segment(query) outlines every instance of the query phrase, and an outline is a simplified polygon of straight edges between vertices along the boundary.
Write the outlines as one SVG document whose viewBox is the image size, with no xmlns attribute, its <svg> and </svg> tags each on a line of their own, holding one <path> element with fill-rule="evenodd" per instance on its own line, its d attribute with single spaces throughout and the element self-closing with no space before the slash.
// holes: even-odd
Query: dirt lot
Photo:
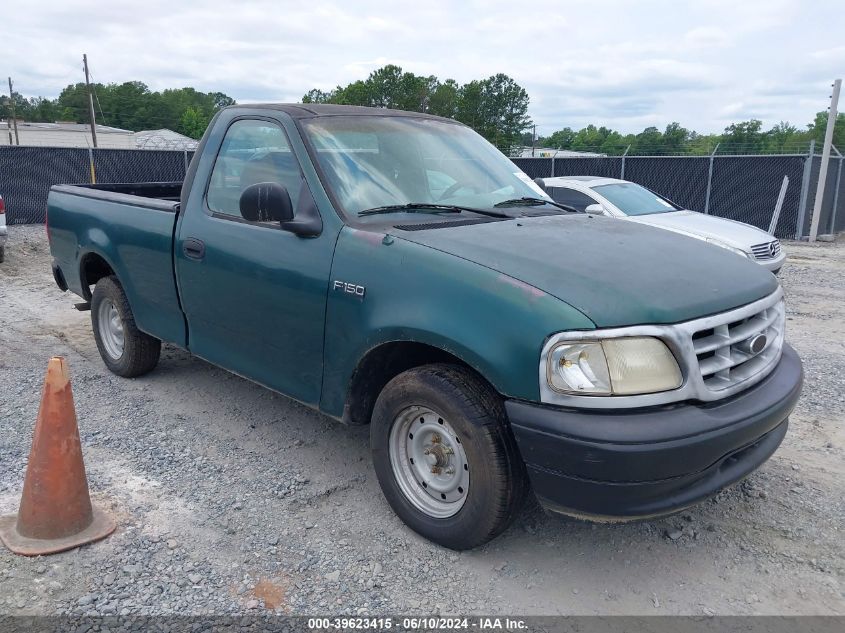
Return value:
<svg viewBox="0 0 845 633">
<path fill-rule="evenodd" d="M 431 545 L 405 528 L 384 502 L 369 463 L 367 429 L 347 427 L 173 348 L 166 348 L 156 372 L 132 381 L 110 375 L 100 360 L 90 330 L 89 314 L 72 310 L 75 299 L 53 286 L 44 228 L 13 226 L 0 282 L 0 514 L 16 511 L 47 359 L 57 353 L 69 359 L 90 483 L 95 500 L 115 513 L 119 530 L 104 542 L 51 557 L 26 560 L 0 548 L 0 614 L 223 614 L 274 609 L 287 613 L 720 614 L 845 614 L 843 536 L 845 463 L 845 244 L 785 244 L 789 258 L 781 278 L 788 297 L 788 338 L 805 361 L 806 385 L 783 446 L 765 466 L 743 483 L 682 514 L 662 520 L 626 525 L 594 525 L 544 514 L 531 506 L 505 534 L 481 549 L 459 554 Z"/>
</svg>

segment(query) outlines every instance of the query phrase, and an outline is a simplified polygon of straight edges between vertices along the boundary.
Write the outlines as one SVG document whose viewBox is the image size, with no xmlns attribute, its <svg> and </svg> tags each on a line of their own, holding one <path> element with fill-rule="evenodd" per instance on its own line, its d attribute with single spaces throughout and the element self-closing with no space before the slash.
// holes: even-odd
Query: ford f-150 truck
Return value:
<svg viewBox="0 0 845 633">
<path fill-rule="evenodd" d="M 802 385 L 802 363 L 784 340 L 784 299 L 777 279 L 766 270 L 704 242 L 651 227 L 580 213 L 558 204 L 479 135 L 456 121 L 415 113 L 311 104 L 234 106 L 218 112 L 200 144 L 183 182 L 53 187 L 48 199 L 48 227 L 56 284 L 82 297 L 79 309 L 90 309 L 94 336 L 105 366 L 120 376 L 138 376 L 155 368 L 164 341 L 350 424 L 369 424 L 374 471 L 390 506 L 413 530 L 446 547 L 464 550 L 488 541 L 508 525 L 532 491 L 547 509 L 592 520 L 628 520 L 671 513 L 706 498 L 758 468 L 780 445 Z"/>
</svg>

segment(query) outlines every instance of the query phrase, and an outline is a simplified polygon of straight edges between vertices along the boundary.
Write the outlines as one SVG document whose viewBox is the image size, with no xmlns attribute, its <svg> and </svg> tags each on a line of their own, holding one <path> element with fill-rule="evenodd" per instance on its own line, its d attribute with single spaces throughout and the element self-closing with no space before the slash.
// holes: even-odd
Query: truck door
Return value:
<svg viewBox="0 0 845 633">
<path fill-rule="evenodd" d="M 177 230 L 174 259 L 182 306 L 188 322 L 189 350 L 204 359 L 311 405 L 320 402 L 326 297 L 335 237 L 327 229 L 317 238 L 302 238 L 281 229 L 278 222 L 248 222 L 239 211 L 240 194 L 246 186 L 261 182 L 278 182 L 287 188 L 295 210 L 300 196 L 311 196 L 284 129 L 274 120 L 258 118 L 239 118 L 227 124 L 221 119 L 216 123 L 226 129 L 222 140 L 216 135 L 218 149 L 212 165 L 203 170 L 202 160 Z M 204 151 L 214 153 L 214 131 Z"/>
</svg>

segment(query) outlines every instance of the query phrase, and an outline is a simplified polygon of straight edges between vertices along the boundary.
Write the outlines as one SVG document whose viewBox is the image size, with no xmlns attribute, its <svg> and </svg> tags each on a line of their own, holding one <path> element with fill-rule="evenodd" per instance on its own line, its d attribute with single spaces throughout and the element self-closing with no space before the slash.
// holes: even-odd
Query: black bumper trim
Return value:
<svg viewBox="0 0 845 633">
<path fill-rule="evenodd" d="M 774 371 L 757 385 L 726 400 L 710 404 L 683 404 L 670 407 L 629 411 L 586 410 L 567 410 L 516 401 L 506 401 L 507 412 L 536 494 L 546 507 L 576 514 L 626 518 L 672 512 L 712 495 L 751 472 L 771 456 L 786 434 L 787 419 L 799 397 L 803 380 L 801 363 L 793 349 L 785 345 L 783 356 Z"/>
</svg>

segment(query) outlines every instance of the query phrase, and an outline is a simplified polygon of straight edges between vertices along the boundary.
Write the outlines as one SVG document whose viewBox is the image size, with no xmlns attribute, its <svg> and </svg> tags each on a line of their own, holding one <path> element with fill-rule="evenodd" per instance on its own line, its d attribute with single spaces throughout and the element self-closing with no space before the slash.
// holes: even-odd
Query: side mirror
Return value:
<svg viewBox="0 0 845 633">
<path fill-rule="evenodd" d="M 283 223 L 293 220 L 294 214 L 291 200 L 287 189 L 280 184 L 272 182 L 264 182 L 251 185 L 245 188 L 241 194 L 239 204 L 241 214 L 246 220 L 258 222 L 267 222 L 278 221 Z"/>
<path fill-rule="evenodd" d="M 605 214 L 604 206 L 598 203 L 588 205 L 585 209 L 585 213 L 589 213 L 599 215 Z"/>
<path fill-rule="evenodd" d="M 545 192 L 547 191 L 544 179 L 539 177 L 538 177 L 534 179 L 534 183 L 538 186 Z"/>
</svg>

